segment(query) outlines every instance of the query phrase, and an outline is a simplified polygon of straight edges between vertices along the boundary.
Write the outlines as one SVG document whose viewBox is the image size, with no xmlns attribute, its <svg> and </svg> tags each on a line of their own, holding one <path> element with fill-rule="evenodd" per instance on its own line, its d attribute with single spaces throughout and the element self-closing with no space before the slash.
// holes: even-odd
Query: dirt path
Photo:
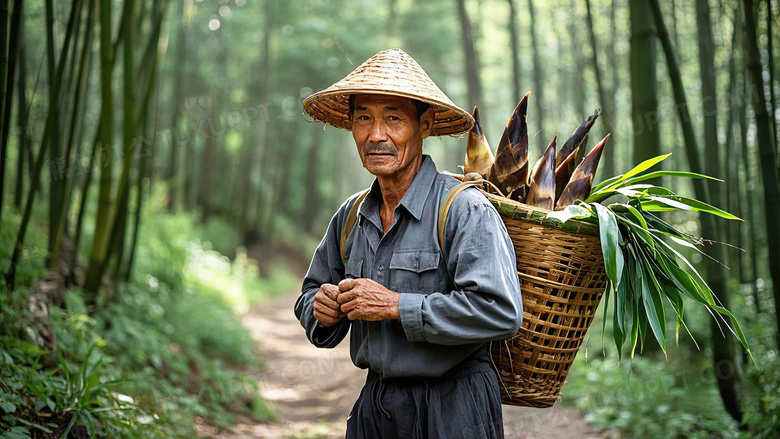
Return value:
<svg viewBox="0 0 780 439">
<path fill-rule="evenodd" d="M 343 438 L 347 416 L 365 380 L 365 372 L 352 366 L 347 342 L 332 350 L 318 349 L 310 345 L 292 311 L 297 294 L 291 294 L 271 301 L 256 308 L 243 317 L 243 322 L 260 345 L 266 368 L 258 374 L 263 397 L 271 406 L 277 418 L 276 422 L 264 424 L 237 424 L 231 432 L 219 432 L 205 426 L 197 426 L 202 437 L 243 438 Z M 605 437 L 586 425 L 576 410 L 557 405 L 549 409 L 537 409 L 503 406 L 506 439 L 521 438 L 525 439 L 540 438 L 550 439 L 581 438 L 593 439 Z"/>
</svg>

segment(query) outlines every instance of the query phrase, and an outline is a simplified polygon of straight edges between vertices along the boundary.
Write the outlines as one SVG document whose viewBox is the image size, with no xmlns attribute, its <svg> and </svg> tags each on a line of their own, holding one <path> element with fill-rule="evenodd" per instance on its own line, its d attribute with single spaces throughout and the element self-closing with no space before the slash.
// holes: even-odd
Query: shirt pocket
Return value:
<svg viewBox="0 0 780 439">
<path fill-rule="evenodd" d="M 406 292 L 428 294 L 442 290 L 443 271 L 439 269 L 440 257 L 440 252 L 437 250 L 433 251 L 403 251 L 395 252 L 392 256 L 390 264 L 390 288 L 399 292 Z"/>
<path fill-rule="evenodd" d="M 351 257 L 346 261 L 345 268 L 345 278 L 352 278 L 356 279 L 362 277 L 362 273 L 363 259 L 356 257 Z"/>
</svg>

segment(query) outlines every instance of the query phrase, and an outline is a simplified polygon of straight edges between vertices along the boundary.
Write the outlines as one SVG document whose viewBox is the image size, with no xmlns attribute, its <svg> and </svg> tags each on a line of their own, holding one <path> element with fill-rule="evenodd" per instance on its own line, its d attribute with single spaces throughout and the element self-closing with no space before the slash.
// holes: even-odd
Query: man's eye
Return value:
<svg viewBox="0 0 780 439">
<path fill-rule="evenodd" d="M 357 117 L 357 120 L 361 121 L 365 121 L 369 120 L 369 117 L 366 115 L 361 115 Z"/>
<path fill-rule="evenodd" d="M 400 117 L 394 115 L 390 115 L 389 117 L 388 115 L 388 119 L 392 121 L 399 121 L 400 119 Z"/>
</svg>

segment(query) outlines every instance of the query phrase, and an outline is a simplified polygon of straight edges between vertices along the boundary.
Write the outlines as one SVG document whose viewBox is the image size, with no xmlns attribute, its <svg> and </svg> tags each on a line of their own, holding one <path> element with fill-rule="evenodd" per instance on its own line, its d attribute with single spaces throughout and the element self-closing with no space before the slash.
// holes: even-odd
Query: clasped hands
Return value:
<svg viewBox="0 0 780 439">
<path fill-rule="evenodd" d="M 344 279 L 337 286 L 332 284 L 323 284 L 314 296 L 314 306 L 313 310 L 314 316 L 322 326 L 330 327 L 338 323 L 345 317 L 351 320 L 360 320 L 374 321 L 399 318 L 398 305 L 400 294 L 390 290 L 373 280 L 365 278 L 357 279 Z"/>
</svg>

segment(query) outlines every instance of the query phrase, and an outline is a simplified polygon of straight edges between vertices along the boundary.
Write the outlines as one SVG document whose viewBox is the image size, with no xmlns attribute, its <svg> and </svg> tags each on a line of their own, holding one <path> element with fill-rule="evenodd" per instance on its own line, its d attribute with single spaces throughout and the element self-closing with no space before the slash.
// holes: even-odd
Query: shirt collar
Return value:
<svg viewBox="0 0 780 439">
<path fill-rule="evenodd" d="M 410 186 L 407 190 L 399 204 L 403 206 L 410 214 L 418 220 L 420 220 L 424 206 L 436 176 L 438 172 L 434 163 L 430 156 L 423 154 L 423 161 L 419 170 Z M 381 195 L 378 182 L 375 178 L 365 202 L 361 206 L 359 210 L 360 214 L 368 218 L 379 214 L 379 199 Z"/>
</svg>

